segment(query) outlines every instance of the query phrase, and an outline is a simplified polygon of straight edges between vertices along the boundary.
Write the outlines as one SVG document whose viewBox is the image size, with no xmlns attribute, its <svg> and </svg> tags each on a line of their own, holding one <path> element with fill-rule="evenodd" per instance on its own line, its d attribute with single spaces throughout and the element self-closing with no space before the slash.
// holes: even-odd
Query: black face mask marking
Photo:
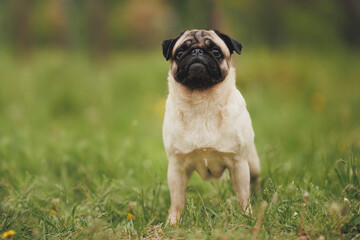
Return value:
<svg viewBox="0 0 360 240">
<path fill-rule="evenodd" d="M 186 47 L 182 46 L 175 51 L 175 61 L 177 64 L 177 70 L 174 77 L 176 81 L 192 89 L 206 89 L 222 81 L 223 79 L 223 74 L 221 70 L 220 65 L 223 59 L 221 51 L 218 49 L 214 49 L 214 51 L 208 47 L 201 48 L 194 46 L 196 47 L 191 46 L 186 49 Z"/>
</svg>

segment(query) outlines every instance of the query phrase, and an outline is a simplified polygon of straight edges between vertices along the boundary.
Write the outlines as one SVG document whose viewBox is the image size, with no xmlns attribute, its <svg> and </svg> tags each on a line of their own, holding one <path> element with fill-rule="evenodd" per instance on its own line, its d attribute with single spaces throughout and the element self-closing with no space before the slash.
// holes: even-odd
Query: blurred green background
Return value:
<svg viewBox="0 0 360 240">
<path fill-rule="evenodd" d="M 264 238 L 290 239 L 298 236 L 303 192 L 308 191 L 310 195 L 304 230 L 312 238 L 336 239 L 343 235 L 350 239 L 360 231 L 359 199 L 360 105 L 360 30 L 360 2 L 356 0 L 253 1 L 249 0 L 210 1 L 110 0 L 0 0 L 0 233 L 14 228 L 19 239 L 73 238 L 80 239 L 118 239 L 124 237 L 153 238 L 155 233 L 164 238 L 205 238 L 234 239 L 251 236 L 261 200 L 269 203 L 260 236 Z M 239 209 L 227 177 L 226 183 L 205 183 L 195 174 L 190 181 L 187 206 L 182 224 L 175 230 L 164 225 L 170 203 L 166 179 L 167 161 L 162 143 L 161 129 L 167 90 L 167 73 L 170 65 L 162 56 L 161 41 L 177 36 L 183 29 L 218 29 L 243 43 L 243 54 L 232 56 L 237 70 L 237 85 L 246 99 L 256 135 L 255 141 L 261 159 L 262 169 L 258 192 L 252 196 L 254 215 L 249 217 L 239 214 Z M 135 215 L 135 220 L 127 220 L 128 212 Z M 55 209 L 57 214 L 49 214 L 50 209 Z"/>
</svg>

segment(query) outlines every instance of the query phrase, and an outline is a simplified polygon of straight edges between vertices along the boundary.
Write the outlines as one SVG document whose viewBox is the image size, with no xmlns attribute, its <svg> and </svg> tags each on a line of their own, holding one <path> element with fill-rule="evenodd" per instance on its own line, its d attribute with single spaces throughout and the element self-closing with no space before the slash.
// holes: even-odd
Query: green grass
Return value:
<svg viewBox="0 0 360 240">
<path fill-rule="evenodd" d="M 256 142 L 262 165 L 261 179 L 252 196 L 253 215 L 247 216 L 241 212 L 228 177 L 223 182 L 203 182 L 196 173 L 191 179 L 187 192 L 187 204 L 182 219 L 176 227 L 165 225 L 170 199 L 166 179 L 167 161 L 162 143 L 161 128 L 166 94 L 168 65 L 159 51 L 115 53 L 104 62 L 94 61 L 85 55 L 51 50 L 34 52 L 29 58 L 20 60 L 2 52 L 0 56 L 0 234 L 11 229 L 16 231 L 15 239 L 127 239 L 131 238 L 166 239 L 251 239 L 258 218 L 261 202 L 267 202 L 259 235 L 259 239 L 298 239 L 301 223 L 303 196 L 305 192 L 309 193 L 302 227 L 309 238 L 314 240 L 323 235 L 326 239 L 352 239 L 360 232 L 360 124 L 360 80 L 360 62 L 358 53 L 300 51 L 286 50 L 278 52 L 262 49 L 248 49 L 240 56 L 236 56 L 237 83 L 247 102 L 256 134 Z M 129 212 L 136 218 L 127 220 Z M 55 215 L 50 214 L 51 209 L 56 211 Z"/>
</svg>

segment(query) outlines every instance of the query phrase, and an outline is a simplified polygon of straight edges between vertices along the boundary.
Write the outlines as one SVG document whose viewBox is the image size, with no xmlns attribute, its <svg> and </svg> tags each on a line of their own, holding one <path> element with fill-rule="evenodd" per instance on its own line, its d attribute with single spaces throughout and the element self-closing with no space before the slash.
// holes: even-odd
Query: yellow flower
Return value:
<svg viewBox="0 0 360 240">
<path fill-rule="evenodd" d="M 3 233 L 2 235 L 2 239 L 9 239 L 17 233 L 13 230 L 9 230 L 9 231 Z"/>
<path fill-rule="evenodd" d="M 135 219 L 135 217 L 132 213 L 128 213 L 127 216 L 126 220 L 127 219 L 129 221 L 133 219 Z"/>
<path fill-rule="evenodd" d="M 57 212 L 55 210 L 51 209 L 50 212 L 50 216 L 53 216 L 57 214 Z"/>
</svg>

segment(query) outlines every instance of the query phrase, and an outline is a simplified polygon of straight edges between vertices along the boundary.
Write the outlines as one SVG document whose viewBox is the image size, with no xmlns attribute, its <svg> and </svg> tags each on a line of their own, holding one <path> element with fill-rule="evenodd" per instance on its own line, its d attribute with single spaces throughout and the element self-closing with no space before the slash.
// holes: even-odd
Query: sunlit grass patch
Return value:
<svg viewBox="0 0 360 240">
<path fill-rule="evenodd" d="M 312 240 L 322 236 L 326 239 L 353 238 L 360 230 L 359 150 L 360 144 L 358 80 L 360 64 L 356 54 L 335 53 L 327 55 L 297 51 L 272 52 L 267 50 L 249 49 L 234 61 L 237 67 L 237 83 L 247 102 L 256 134 L 256 142 L 262 165 L 261 178 L 252 196 L 253 213 L 248 216 L 242 213 L 228 178 L 221 182 L 204 182 L 196 174 L 191 178 L 187 193 L 187 205 L 177 226 L 168 226 L 166 221 L 170 200 L 166 179 L 167 162 L 162 143 L 161 131 L 163 107 L 167 92 L 167 79 L 168 63 L 163 60 L 160 52 L 114 54 L 107 62 L 102 64 L 91 62 L 86 56 L 47 51 L 34 54 L 30 61 L 20 62 L 5 55 L 0 56 L 0 234 L 15 230 L 14 239 L 125 239 L 133 238 L 157 239 L 226 239 L 251 238 L 263 212 L 257 238 L 284 239 L 298 238 L 301 230 Z M 303 209 L 305 192 L 310 194 Z"/>
</svg>

